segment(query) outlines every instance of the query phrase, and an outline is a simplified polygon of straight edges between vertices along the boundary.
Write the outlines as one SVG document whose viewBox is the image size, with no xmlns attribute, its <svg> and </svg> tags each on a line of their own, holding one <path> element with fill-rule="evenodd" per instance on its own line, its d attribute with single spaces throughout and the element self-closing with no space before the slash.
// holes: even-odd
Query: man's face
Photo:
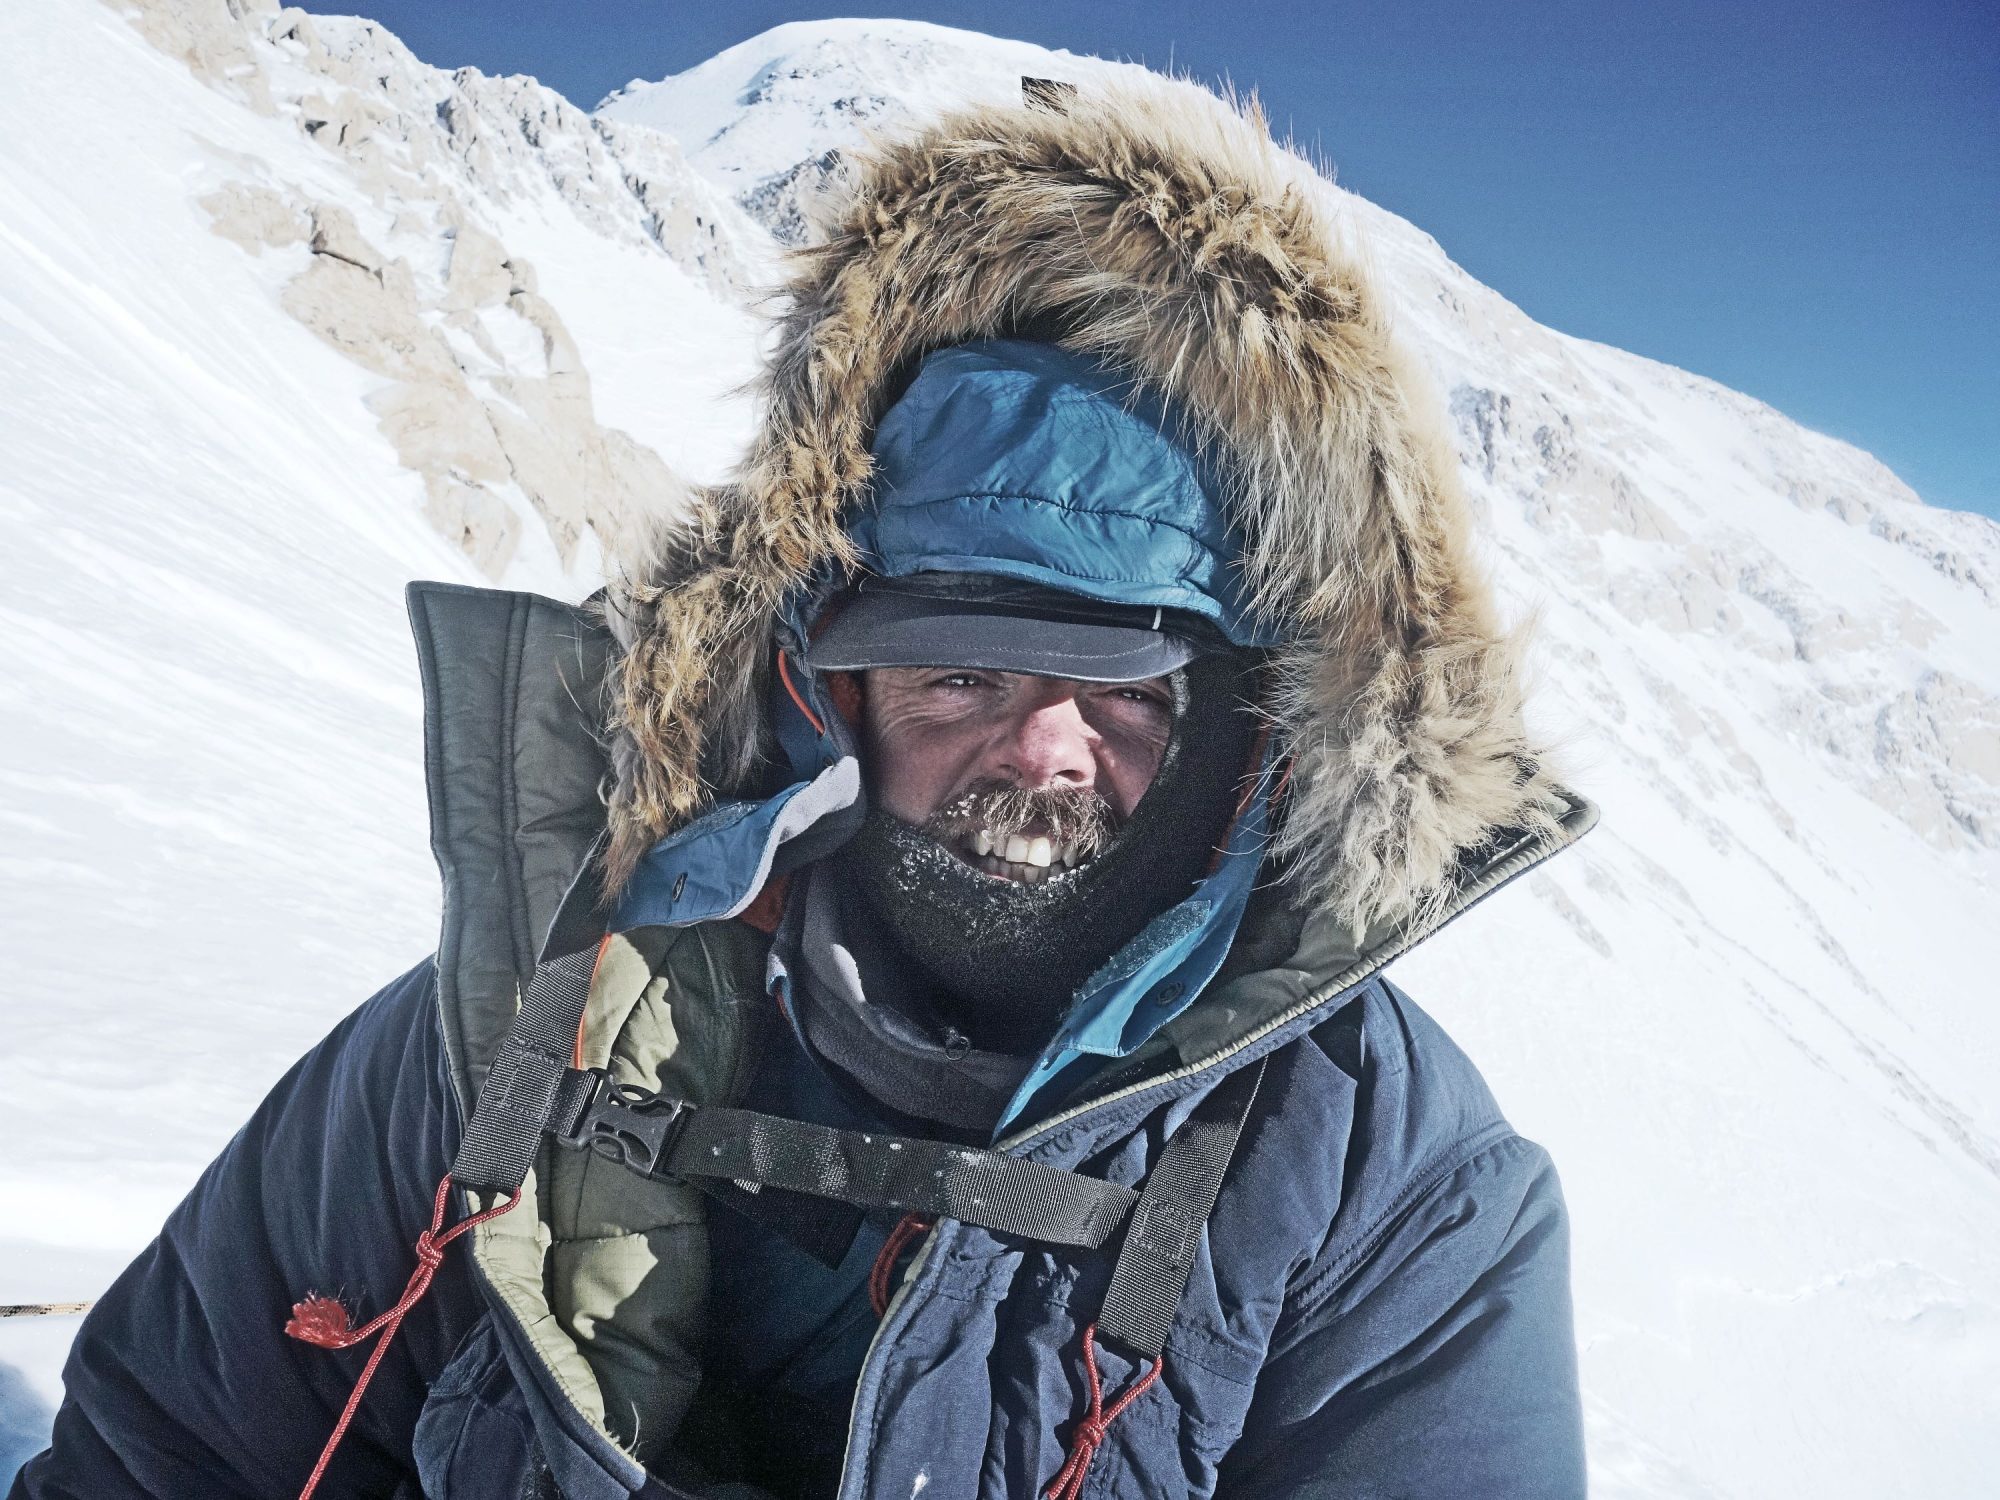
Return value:
<svg viewBox="0 0 2000 1500">
<path fill-rule="evenodd" d="M 1164 676 L 1131 683 L 1099 684 L 970 668 L 877 668 L 864 673 L 863 741 L 875 799 L 884 812 L 926 829 L 969 864 L 997 878 L 1038 883 L 1092 857 L 1131 814 L 1157 773 L 1171 735 L 1174 713 L 1170 681 Z"/>
</svg>

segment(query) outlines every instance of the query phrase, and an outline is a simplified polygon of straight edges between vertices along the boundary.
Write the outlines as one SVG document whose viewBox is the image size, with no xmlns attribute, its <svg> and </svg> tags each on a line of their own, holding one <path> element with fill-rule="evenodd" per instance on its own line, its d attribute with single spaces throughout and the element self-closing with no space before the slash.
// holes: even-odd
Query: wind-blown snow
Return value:
<svg viewBox="0 0 2000 1500">
<path fill-rule="evenodd" d="M 779 27 L 665 83 L 629 85 L 587 116 L 532 82 L 425 68 L 379 27 L 207 0 L 49 0 L 0 12 L 0 633 L 11 669 L 0 680 L 0 890 L 10 982 L 0 1000 L 0 1303 L 97 1295 L 293 1056 L 433 941 L 437 896 L 424 833 L 416 679 L 398 592 L 422 575 L 582 596 L 642 515 L 670 510 L 680 481 L 721 474 L 748 433 L 754 293 L 813 222 L 816 194 L 862 141 L 965 97 L 1005 97 L 1025 74 L 1084 83 L 1115 65 L 910 22 L 825 22 Z M 2000 937 L 2000 525 L 1925 506 L 1875 460 L 1706 380 L 1537 326 L 1401 219 L 1335 193 L 1439 387 L 1504 596 L 1541 616 L 1542 707 L 1606 818 L 1589 840 L 1405 960 L 1397 974 L 1476 1057 L 1516 1123 L 1552 1149 L 1572 1204 L 1579 1331 L 1595 1492 L 1605 1497 L 1939 1497 L 1987 1494 L 2000 1461 L 2000 1018 L 1991 1001 Z M 0 1471 L 48 1417 L 72 1320 L 0 1323 Z"/>
</svg>

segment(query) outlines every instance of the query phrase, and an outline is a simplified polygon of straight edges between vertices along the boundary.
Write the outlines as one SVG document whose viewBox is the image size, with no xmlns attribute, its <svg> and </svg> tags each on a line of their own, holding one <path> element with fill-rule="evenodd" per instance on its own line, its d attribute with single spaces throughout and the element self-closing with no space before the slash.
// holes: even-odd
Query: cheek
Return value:
<svg viewBox="0 0 2000 1500">
<path fill-rule="evenodd" d="M 1129 818 L 1152 783 L 1163 760 L 1168 738 L 1167 731 L 1106 734 L 1099 755 L 1100 789 L 1112 803 L 1121 818 Z"/>
<path fill-rule="evenodd" d="M 879 722 L 871 719 L 866 739 L 870 792 L 879 808 L 906 822 L 920 824 L 943 804 L 960 783 L 964 768 L 977 752 L 977 736 L 952 728 L 920 724 L 890 714 Z"/>
<path fill-rule="evenodd" d="M 1129 818 L 1150 786 L 1157 769 L 1159 757 L 1155 754 L 1136 763 L 1129 760 L 1112 760 L 1104 766 L 1104 784 L 1101 789 L 1112 803 L 1121 819 Z"/>
<path fill-rule="evenodd" d="M 937 797 L 921 764 L 912 762 L 908 757 L 886 754 L 877 748 L 871 755 L 871 781 L 874 800 L 882 810 L 906 822 L 920 825 L 935 809 Z"/>
</svg>

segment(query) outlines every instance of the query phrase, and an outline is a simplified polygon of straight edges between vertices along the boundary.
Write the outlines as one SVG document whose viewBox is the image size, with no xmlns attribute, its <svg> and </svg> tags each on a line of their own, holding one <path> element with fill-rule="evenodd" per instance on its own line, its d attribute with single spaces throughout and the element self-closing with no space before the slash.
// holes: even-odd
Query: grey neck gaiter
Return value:
<svg viewBox="0 0 2000 1500">
<path fill-rule="evenodd" d="M 821 863 L 799 872 L 773 945 L 795 977 L 791 1003 L 813 1051 L 867 1095 L 890 1121 L 907 1120 L 921 1133 L 945 1132 L 969 1142 L 986 1143 L 1030 1065 L 1028 1058 L 983 1051 L 935 1011 L 930 978 L 887 947 L 880 926 L 830 866 Z"/>
<path fill-rule="evenodd" d="M 879 924 L 890 951 L 930 981 L 935 1009 L 982 1049 L 1018 1054 L 1034 1052 L 1051 1037 L 1083 983 L 1158 914 L 1185 898 L 1208 868 L 1227 827 L 1255 739 L 1252 660 L 1240 653 L 1198 657 L 1176 674 L 1177 711 L 1173 734 L 1154 780 L 1129 818 L 1095 857 L 1036 886 L 995 878 L 970 866 L 922 829 L 873 808 L 853 839 L 832 857 L 841 878 Z"/>
</svg>

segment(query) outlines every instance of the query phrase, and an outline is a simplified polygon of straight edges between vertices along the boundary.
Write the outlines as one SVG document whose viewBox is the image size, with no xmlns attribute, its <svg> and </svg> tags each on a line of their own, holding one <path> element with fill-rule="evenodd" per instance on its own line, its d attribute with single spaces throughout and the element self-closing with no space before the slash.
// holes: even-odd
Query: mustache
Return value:
<svg viewBox="0 0 2000 1500">
<path fill-rule="evenodd" d="M 941 843 L 951 844 L 985 829 L 999 840 L 1034 829 L 1059 845 L 1074 844 L 1079 860 L 1096 854 L 1111 841 L 1121 822 L 1109 801 L 1095 789 L 1056 787 L 1027 789 L 1000 781 L 975 783 L 932 814 L 922 825 L 922 832 Z"/>
</svg>

